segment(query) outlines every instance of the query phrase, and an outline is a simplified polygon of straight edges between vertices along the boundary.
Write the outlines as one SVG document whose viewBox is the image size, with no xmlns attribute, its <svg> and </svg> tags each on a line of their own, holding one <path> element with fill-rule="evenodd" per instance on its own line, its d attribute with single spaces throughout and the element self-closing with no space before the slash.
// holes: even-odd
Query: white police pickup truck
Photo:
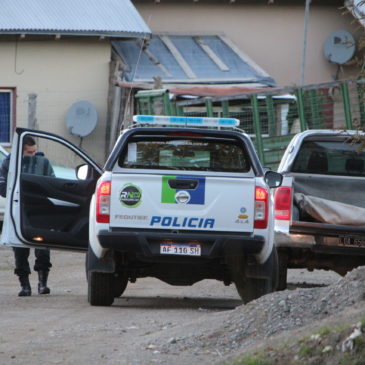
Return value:
<svg viewBox="0 0 365 365">
<path fill-rule="evenodd" d="M 18 128 L 15 134 L 9 175 L 7 208 L 2 239 L 4 245 L 76 250 L 87 250 L 86 263 L 88 282 L 88 300 L 91 305 L 111 305 L 124 291 L 128 283 L 144 277 L 155 277 L 172 285 L 191 285 L 203 279 L 216 279 L 227 285 L 233 282 L 245 303 L 276 289 L 278 266 L 276 250 L 273 241 L 273 206 L 269 189 L 281 185 L 281 175 L 272 171 L 264 172 L 249 137 L 237 128 L 238 120 L 226 118 L 198 118 L 151 116 L 135 116 L 133 125 L 121 133 L 103 169 L 99 167 L 83 152 L 63 138 L 49 133 Z M 22 172 L 22 141 L 26 135 L 32 135 L 46 156 L 59 165 L 75 168 L 75 178 L 37 175 Z"/>
</svg>

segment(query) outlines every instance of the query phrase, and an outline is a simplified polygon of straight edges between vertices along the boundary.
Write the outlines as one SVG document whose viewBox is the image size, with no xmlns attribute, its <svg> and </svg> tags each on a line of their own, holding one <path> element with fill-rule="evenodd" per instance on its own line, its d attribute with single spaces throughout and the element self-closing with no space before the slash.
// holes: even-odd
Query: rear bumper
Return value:
<svg viewBox="0 0 365 365">
<path fill-rule="evenodd" d="M 290 227 L 290 233 L 288 233 L 289 228 L 285 229 L 279 229 L 283 227 L 275 226 L 275 244 L 277 248 L 296 249 L 308 249 L 313 252 L 343 255 L 365 255 L 365 229 L 362 227 L 355 227 L 334 225 L 312 222 L 294 222 Z"/>
<path fill-rule="evenodd" d="M 98 239 L 101 247 L 127 253 L 132 253 L 148 257 L 167 257 L 160 254 L 160 243 L 199 243 L 201 246 L 201 256 L 193 258 L 217 258 L 232 255 L 255 254 L 260 253 L 265 243 L 264 236 L 254 236 L 250 234 L 241 234 L 241 235 L 217 233 L 193 232 L 185 233 L 181 232 L 177 233 L 152 231 L 136 231 L 122 229 L 113 231 L 103 230 L 99 232 Z"/>
</svg>

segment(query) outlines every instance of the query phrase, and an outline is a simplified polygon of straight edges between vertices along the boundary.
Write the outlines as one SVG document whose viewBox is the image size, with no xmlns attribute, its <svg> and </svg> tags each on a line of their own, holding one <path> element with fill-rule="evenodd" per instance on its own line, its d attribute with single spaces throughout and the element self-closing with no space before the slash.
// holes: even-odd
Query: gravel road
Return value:
<svg viewBox="0 0 365 365">
<path fill-rule="evenodd" d="M 291 290 L 270 294 L 244 306 L 240 300 L 233 285 L 227 287 L 216 281 L 206 280 L 189 287 L 173 287 L 153 278 L 141 279 L 134 284 L 130 284 L 122 297 L 116 299 L 112 307 L 92 307 L 87 303 L 84 264 L 84 254 L 52 251 L 53 266 L 49 279 L 51 294 L 44 296 L 36 294 L 36 274 L 31 274 L 31 282 L 34 293 L 31 297 L 17 297 L 19 286 L 13 271 L 13 254 L 10 248 L 0 248 L 0 321 L 1 325 L 0 342 L 0 364 L 18 364 L 37 365 L 41 363 L 54 364 L 152 364 L 210 364 L 221 361 L 230 355 L 255 343 L 259 337 L 266 338 L 280 332 L 294 329 L 309 323 L 311 314 L 314 322 L 346 306 L 345 299 L 335 309 L 326 304 L 334 301 L 329 292 L 323 292 L 334 286 L 342 289 L 336 297 L 340 298 L 343 293 L 353 304 L 362 299 L 352 297 L 341 285 L 344 279 L 332 272 L 317 271 L 310 273 L 305 270 L 290 270 L 289 282 Z M 316 309 L 317 316 L 313 315 Z"/>
</svg>

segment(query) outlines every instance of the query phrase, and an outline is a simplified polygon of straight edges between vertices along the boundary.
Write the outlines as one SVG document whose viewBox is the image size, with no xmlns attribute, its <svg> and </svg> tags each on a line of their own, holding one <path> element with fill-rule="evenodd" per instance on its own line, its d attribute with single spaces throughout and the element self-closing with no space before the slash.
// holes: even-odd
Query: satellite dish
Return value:
<svg viewBox="0 0 365 365">
<path fill-rule="evenodd" d="M 356 48 L 356 44 L 355 40 L 352 35 L 348 31 L 344 30 L 337 30 L 329 35 L 325 41 L 324 46 L 324 53 L 326 58 L 331 62 L 340 65 L 344 64 L 353 58 Z"/>
<path fill-rule="evenodd" d="M 66 124 L 68 131 L 72 134 L 82 138 L 92 133 L 96 126 L 98 116 L 95 108 L 90 102 L 86 101 L 78 101 L 71 106 L 68 111 L 66 117 Z"/>
</svg>

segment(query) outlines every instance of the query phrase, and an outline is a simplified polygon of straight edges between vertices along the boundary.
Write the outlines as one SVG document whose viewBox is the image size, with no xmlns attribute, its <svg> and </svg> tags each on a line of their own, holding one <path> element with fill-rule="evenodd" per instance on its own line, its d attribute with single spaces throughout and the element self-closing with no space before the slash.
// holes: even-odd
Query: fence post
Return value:
<svg viewBox="0 0 365 365">
<path fill-rule="evenodd" d="M 341 87 L 341 92 L 343 103 L 344 110 L 345 116 L 345 121 L 346 129 L 352 129 L 352 119 L 349 94 L 348 86 L 346 83 L 342 83 L 340 87 Z"/>
<path fill-rule="evenodd" d="M 266 104 L 268 119 L 268 126 L 269 136 L 275 136 L 277 133 L 276 129 L 275 116 L 275 112 L 273 99 L 271 95 L 267 95 L 266 98 Z"/>
<path fill-rule="evenodd" d="M 310 95 L 310 100 L 311 110 L 312 120 L 312 124 L 311 124 L 313 129 L 319 128 L 323 128 L 323 120 L 321 120 L 320 109 L 320 99 L 318 91 L 319 90 L 313 89 L 309 91 Z"/>
<path fill-rule="evenodd" d="M 173 115 L 172 111 L 172 107 L 171 102 L 169 96 L 169 92 L 165 92 L 163 96 L 163 102 L 165 106 L 165 111 L 166 115 L 170 116 Z"/>
<path fill-rule="evenodd" d="M 303 90 L 300 88 L 298 88 L 295 93 L 296 94 L 297 102 L 298 113 L 299 117 L 300 127 L 301 132 L 305 131 L 307 128 L 306 124 L 304 108 L 303 95 Z"/>
<path fill-rule="evenodd" d="M 176 106 L 177 115 L 180 116 L 184 116 L 184 110 L 183 106 L 179 105 Z"/>
<path fill-rule="evenodd" d="M 358 97 L 359 109 L 360 117 L 359 126 L 364 127 L 365 125 L 365 115 L 364 96 L 364 84 L 359 82 L 357 84 Z"/>
<path fill-rule="evenodd" d="M 149 115 L 153 115 L 154 114 L 153 112 L 153 108 L 152 103 L 153 105 L 153 100 L 151 96 L 149 96 L 148 99 L 148 104 L 147 102 L 148 108 L 148 113 Z"/>
<path fill-rule="evenodd" d="M 264 154 L 263 147 L 263 142 L 261 132 L 260 120 L 259 107 L 257 95 L 252 95 L 251 97 L 251 101 L 253 120 L 255 135 L 256 148 L 257 150 L 258 156 L 262 163 L 263 164 L 265 164 Z"/>
<path fill-rule="evenodd" d="M 225 100 L 221 102 L 222 112 L 222 116 L 225 117 L 229 117 L 229 104 L 228 100 Z"/>
<path fill-rule="evenodd" d="M 213 106 L 211 98 L 206 98 L 205 100 L 207 115 L 207 117 L 213 117 Z"/>
</svg>

